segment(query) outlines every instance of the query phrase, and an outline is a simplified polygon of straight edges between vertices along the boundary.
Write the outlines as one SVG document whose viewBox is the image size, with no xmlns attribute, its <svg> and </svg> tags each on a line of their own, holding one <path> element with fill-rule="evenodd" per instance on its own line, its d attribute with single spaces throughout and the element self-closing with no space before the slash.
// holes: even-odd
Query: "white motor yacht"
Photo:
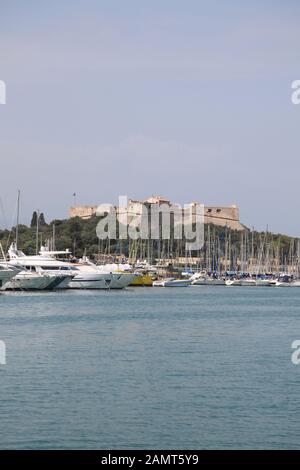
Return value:
<svg viewBox="0 0 300 470">
<path fill-rule="evenodd" d="M 74 276 L 74 274 L 70 268 L 64 263 L 59 261 L 52 257 L 48 256 L 36 255 L 28 256 L 18 249 L 14 242 L 10 247 L 8 251 L 10 262 L 10 264 L 24 268 L 24 273 L 20 278 L 24 283 L 26 278 L 26 272 L 33 274 L 39 274 L 41 278 L 44 274 L 49 281 L 44 289 L 53 289 L 58 287 L 62 288 L 66 288 L 71 280 Z M 28 279 L 32 282 L 35 276 L 30 276 Z M 35 279 L 39 279 L 36 275 Z"/>
<path fill-rule="evenodd" d="M 73 289 L 109 289 L 114 276 L 112 273 L 103 273 L 98 270 L 98 267 L 86 259 L 82 260 L 70 259 L 71 254 L 69 250 L 59 251 L 50 251 L 43 246 L 40 252 L 41 258 L 55 261 L 62 264 L 62 269 L 68 269 L 72 275 L 72 279 L 69 282 L 67 287 Z M 61 255 L 65 256 L 63 261 L 56 258 Z M 61 288 L 60 284 L 57 288 Z"/>
<path fill-rule="evenodd" d="M 70 267 L 75 275 L 73 279 L 69 282 L 69 288 L 76 289 L 109 289 L 114 275 L 111 273 L 103 273 L 99 272 L 96 268 L 90 265 L 83 262 L 73 263 Z"/>
<path fill-rule="evenodd" d="M 7 282 L 2 286 L 1 290 L 25 290 L 23 291 L 32 290 L 45 290 L 53 281 L 52 276 L 45 274 L 24 270 L 17 273 L 14 278 Z"/>
<path fill-rule="evenodd" d="M 135 274 L 132 269 L 132 266 L 127 264 L 118 264 L 115 263 L 111 264 L 99 265 L 94 265 L 98 270 L 99 272 L 104 273 L 112 273 L 113 277 L 110 286 L 111 289 L 122 289 L 128 286 L 135 278 Z"/>
</svg>

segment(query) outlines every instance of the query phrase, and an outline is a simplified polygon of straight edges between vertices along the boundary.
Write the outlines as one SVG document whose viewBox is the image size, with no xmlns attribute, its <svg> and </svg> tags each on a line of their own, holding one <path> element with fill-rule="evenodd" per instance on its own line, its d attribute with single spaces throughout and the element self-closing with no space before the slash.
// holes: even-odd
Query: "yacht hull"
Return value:
<svg viewBox="0 0 300 470">
<path fill-rule="evenodd" d="M 130 282 L 130 286 L 152 286 L 153 284 L 153 276 L 146 274 L 141 275 L 137 274 L 138 275 L 135 275 L 131 283 Z"/>
<path fill-rule="evenodd" d="M 69 288 L 74 289 L 109 289 L 112 279 L 112 275 L 90 274 L 79 274 L 72 279 L 69 283 Z"/>
<path fill-rule="evenodd" d="M 16 272 L 12 270 L 8 269 L 2 269 L 4 270 L 0 270 L 0 288 L 3 286 L 12 279 L 16 276 Z"/>
<path fill-rule="evenodd" d="M 109 287 L 112 289 L 122 289 L 127 287 L 131 284 L 135 277 L 135 274 L 127 273 L 113 273 L 113 277 Z"/>
<path fill-rule="evenodd" d="M 192 283 L 193 286 L 205 285 L 218 286 L 222 285 L 223 286 L 225 285 L 225 281 L 221 279 L 212 279 L 198 278 L 200 279 L 195 279 Z"/>
<path fill-rule="evenodd" d="M 225 283 L 226 286 L 241 286 L 241 281 L 236 279 L 237 280 L 226 280 Z"/>
<path fill-rule="evenodd" d="M 24 291 L 31 290 L 45 290 L 51 281 L 48 277 L 39 275 L 32 275 L 29 273 L 21 273 L 16 275 L 13 279 L 3 285 L 2 290 L 20 290 Z"/>
<path fill-rule="evenodd" d="M 180 279 L 173 279 L 175 280 L 170 280 L 154 281 L 153 283 L 153 287 L 187 287 L 191 285 L 191 281 L 190 280 Z"/>
</svg>

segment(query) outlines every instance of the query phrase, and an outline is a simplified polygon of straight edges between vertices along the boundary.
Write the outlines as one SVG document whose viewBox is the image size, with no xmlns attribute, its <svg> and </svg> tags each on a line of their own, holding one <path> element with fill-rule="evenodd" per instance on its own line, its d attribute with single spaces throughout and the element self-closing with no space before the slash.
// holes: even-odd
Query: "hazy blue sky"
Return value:
<svg viewBox="0 0 300 470">
<path fill-rule="evenodd" d="M 300 107 L 291 104 L 291 81 L 300 78 L 300 1 L 290 1 L 110 0 L 0 1 L 0 78 L 7 84 L 7 105 L 0 105 L 0 136 L 1 178 L 0 195 L 6 216 L 0 212 L 0 225 L 9 224 L 14 214 L 17 189 L 22 190 L 22 220 L 28 223 L 33 209 L 43 210 L 47 220 L 57 217 L 66 217 L 75 191 L 78 203 L 116 202 L 119 193 L 135 198 L 145 198 L 152 194 L 160 194 L 182 204 L 194 200 L 210 205 L 238 203 L 242 222 L 263 230 L 268 223 L 271 230 L 300 235 L 299 187 Z"/>
</svg>

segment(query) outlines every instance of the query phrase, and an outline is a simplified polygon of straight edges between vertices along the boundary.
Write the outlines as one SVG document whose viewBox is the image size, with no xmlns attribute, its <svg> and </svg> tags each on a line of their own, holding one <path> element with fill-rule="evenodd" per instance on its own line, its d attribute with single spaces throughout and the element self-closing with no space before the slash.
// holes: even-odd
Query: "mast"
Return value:
<svg viewBox="0 0 300 470">
<path fill-rule="evenodd" d="M 207 253 L 206 268 L 210 273 L 211 271 L 211 245 L 210 230 L 210 226 L 208 223 L 207 238 Z"/>
<path fill-rule="evenodd" d="M 229 272 L 232 268 L 231 259 L 232 254 L 231 253 L 231 231 L 229 231 L 228 246 L 228 254 L 229 268 Z"/>
<path fill-rule="evenodd" d="M 53 221 L 52 231 L 53 229 L 52 238 L 52 248 L 54 252 L 55 250 L 55 224 Z"/>
<path fill-rule="evenodd" d="M 227 232 L 228 228 L 227 223 L 226 221 L 225 234 L 225 243 L 224 264 L 224 268 L 225 274 L 227 271 L 228 255 L 228 239 L 227 241 L 228 236 Z"/>
<path fill-rule="evenodd" d="M 18 190 L 17 203 L 17 214 L 16 231 L 16 237 L 15 241 L 16 245 L 16 248 L 18 248 L 18 244 L 19 230 L 19 221 L 20 203 L 20 190 Z"/>
<path fill-rule="evenodd" d="M 251 269 L 253 275 L 253 271 L 254 255 L 254 227 L 252 227 L 251 245 Z"/>
</svg>

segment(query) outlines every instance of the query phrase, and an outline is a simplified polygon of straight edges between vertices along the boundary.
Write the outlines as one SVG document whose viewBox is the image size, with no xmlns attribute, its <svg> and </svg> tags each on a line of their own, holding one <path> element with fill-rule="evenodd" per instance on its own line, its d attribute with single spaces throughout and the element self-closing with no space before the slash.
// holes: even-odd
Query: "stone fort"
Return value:
<svg viewBox="0 0 300 470">
<path fill-rule="evenodd" d="M 239 208 L 235 205 L 230 206 L 204 206 L 204 222 L 208 224 L 212 224 L 220 226 L 226 226 L 231 229 L 240 231 L 245 230 L 245 226 L 239 222 Z M 158 206 L 158 208 L 164 204 L 171 205 L 171 201 L 160 196 L 153 196 L 143 201 L 129 199 L 127 207 L 125 209 L 128 215 L 128 224 L 134 218 L 141 216 L 143 206 L 145 205 L 149 207 L 154 204 Z M 77 205 L 70 208 L 69 214 L 70 218 L 75 217 L 79 217 L 83 219 L 88 219 L 95 215 L 97 211 L 98 205 Z M 118 214 L 118 209 L 116 206 L 116 210 Z M 192 203 L 190 204 L 194 205 L 197 203 Z"/>
</svg>

